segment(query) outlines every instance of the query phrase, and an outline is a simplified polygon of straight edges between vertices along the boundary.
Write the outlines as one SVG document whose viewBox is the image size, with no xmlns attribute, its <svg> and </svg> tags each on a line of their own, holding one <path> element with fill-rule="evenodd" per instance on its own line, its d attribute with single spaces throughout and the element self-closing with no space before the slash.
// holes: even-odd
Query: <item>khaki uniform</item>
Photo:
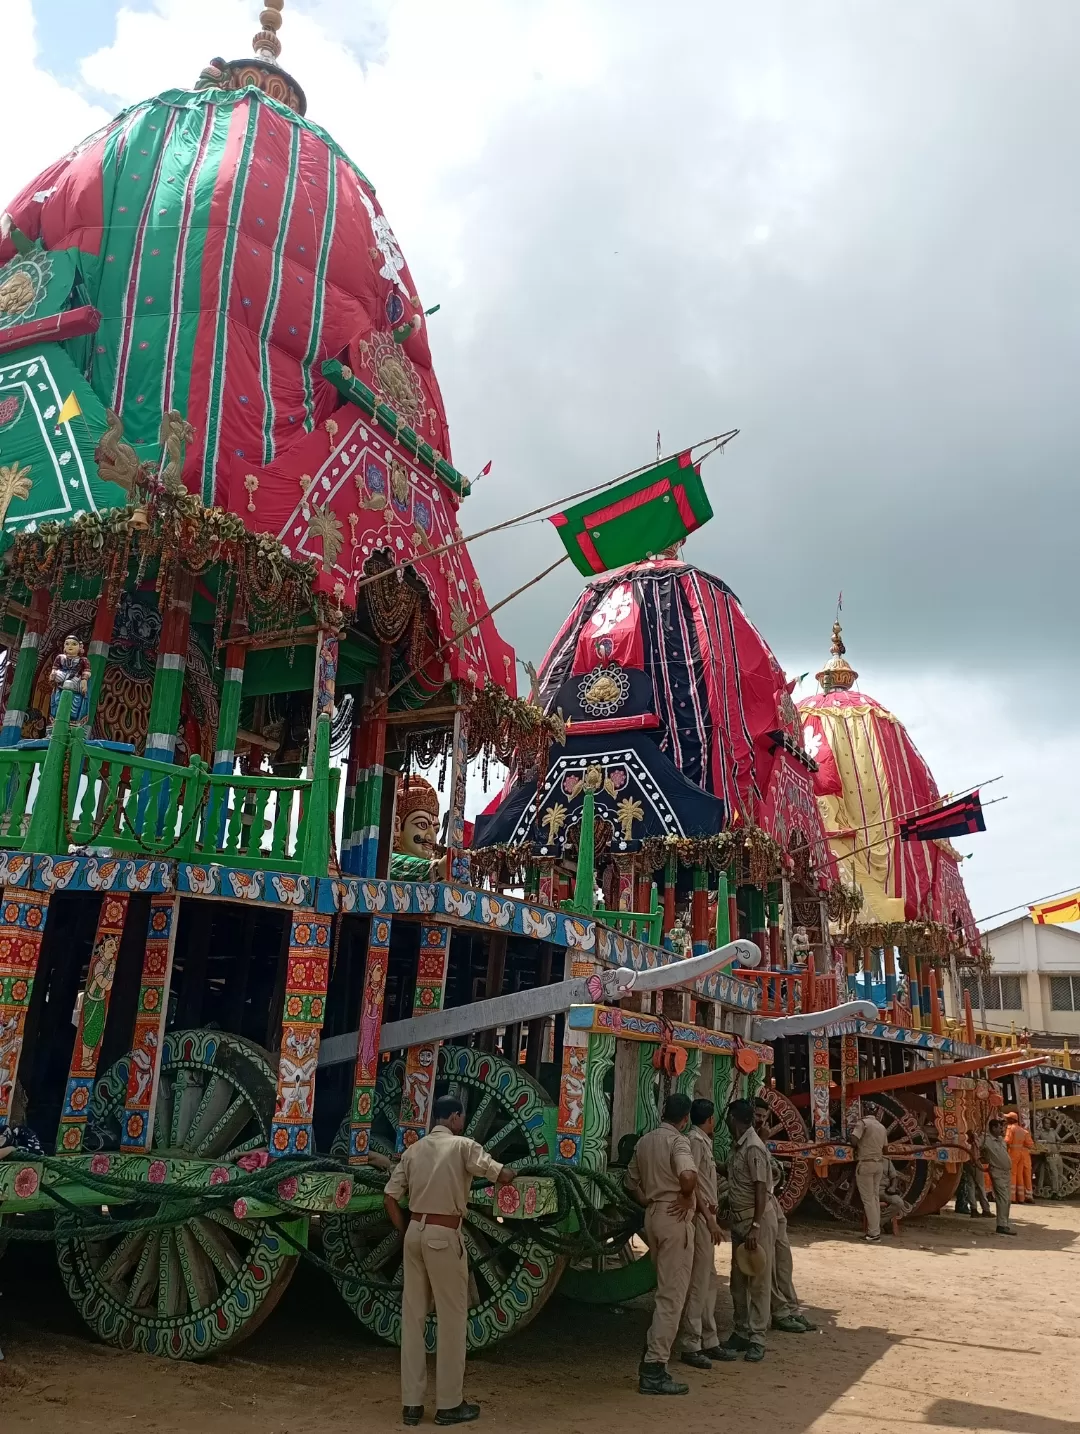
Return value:
<svg viewBox="0 0 1080 1434">
<path fill-rule="evenodd" d="M 856 1182 L 866 1218 L 868 1236 L 880 1236 L 881 1189 L 886 1163 L 884 1153 L 889 1138 L 885 1126 L 873 1116 L 867 1115 L 857 1122 L 850 1132 L 856 1148 Z"/>
<path fill-rule="evenodd" d="M 1064 1182 L 1064 1161 L 1059 1149 L 1060 1141 L 1060 1133 L 1054 1126 L 1043 1125 L 1038 1139 L 1044 1151 L 1038 1177 L 1038 1186 L 1041 1197 L 1060 1198 Z"/>
<path fill-rule="evenodd" d="M 1008 1148 L 1003 1138 L 987 1135 L 983 1139 L 980 1149 L 980 1159 L 987 1164 L 996 1210 L 996 1223 L 998 1228 L 1009 1228 L 1010 1218 L 1012 1174 L 1012 1164 Z"/>
<path fill-rule="evenodd" d="M 734 1331 L 754 1344 L 764 1346 L 771 1319 L 772 1284 L 778 1224 L 779 1206 L 774 1197 L 767 1196 L 759 1228 L 756 1232 L 758 1246 L 765 1254 L 766 1262 L 764 1270 L 754 1278 L 743 1275 L 736 1258 L 737 1246 L 745 1241 L 754 1219 L 754 1184 L 761 1181 L 768 1189 L 770 1170 L 769 1153 L 757 1133 L 751 1127 L 733 1143 L 727 1162 L 729 1210 L 732 1240 L 732 1255 L 730 1285 L 733 1307 Z"/>
<path fill-rule="evenodd" d="M 717 1296 L 717 1280 L 715 1264 L 715 1246 L 704 1217 L 697 1212 L 693 1224 L 694 1243 L 691 1278 L 681 1331 L 684 1351 L 695 1352 L 716 1347 L 718 1340 L 715 1318 L 715 1307 Z M 698 1194 L 715 1218 L 718 1199 L 717 1176 L 712 1139 L 699 1128 L 692 1126 L 689 1133 L 689 1143 L 698 1172 Z"/>
<path fill-rule="evenodd" d="M 793 1282 L 793 1260 L 786 1216 L 774 1193 L 781 1171 L 778 1163 L 770 1154 L 767 1187 L 771 1202 L 775 1204 L 777 1227 L 771 1287 L 771 1313 L 773 1319 L 790 1316 L 798 1313 L 800 1304 Z"/>
<path fill-rule="evenodd" d="M 679 1175 L 698 1169 L 687 1137 L 666 1122 L 639 1140 L 627 1171 L 626 1186 L 646 1206 L 645 1235 L 656 1269 L 657 1283 L 653 1318 L 648 1332 L 644 1362 L 666 1365 L 677 1337 L 690 1286 L 695 1245 L 693 1220 L 670 1213 L 669 1205 L 680 1196 Z"/>
<path fill-rule="evenodd" d="M 386 1194 L 399 1201 L 408 1199 L 410 1222 L 404 1241 L 404 1277 L 401 1344 L 402 1405 L 419 1407 L 426 1402 L 427 1377 L 425 1325 L 433 1304 L 437 1319 L 436 1408 L 454 1409 L 462 1402 L 468 1301 L 468 1262 L 460 1228 L 426 1223 L 425 1215 L 464 1216 L 474 1176 L 495 1181 L 503 1168 L 478 1144 L 439 1125 L 407 1149 L 384 1189 Z"/>
</svg>

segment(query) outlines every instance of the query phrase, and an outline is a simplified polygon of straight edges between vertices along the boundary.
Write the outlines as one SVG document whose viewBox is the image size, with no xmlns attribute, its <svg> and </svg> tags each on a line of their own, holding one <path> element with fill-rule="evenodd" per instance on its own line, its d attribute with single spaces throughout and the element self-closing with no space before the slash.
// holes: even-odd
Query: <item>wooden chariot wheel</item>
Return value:
<svg viewBox="0 0 1080 1434">
<path fill-rule="evenodd" d="M 1060 1192 L 1057 1198 L 1070 1198 L 1080 1194 L 1080 1154 L 1063 1152 L 1061 1156 L 1063 1177 Z M 1080 1117 L 1072 1111 L 1063 1108 L 1044 1112 L 1050 1116 L 1059 1129 L 1062 1143 L 1080 1146 Z"/>
<path fill-rule="evenodd" d="M 816 1202 L 837 1220 L 857 1227 L 863 1223 L 863 1208 L 856 1184 L 855 1163 L 832 1164 L 824 1177 L 812 1176 L 811 1192 Z M 875 1115 L 887 1129 L 889 1142 L 906 1142 L 915 1145 L 926 1145 L 936 1141 L 932 1123 L 927 1131 L 905 1101 L 887 1093 L 862 1100 L 863 1111 Z M 902 1197 L 912 1208 L 912 1214 L 920 1213 L 920 1205 L 942 1173 L 942 1169 L 928 1160 L 894 1161 L 900 1181 Z"/>
<path fill-rule="evenodd" d="M 789 1142 L 802 1145 L 810 1139 L 804 1119 L 796 1106 L 781 1091 L 766 1087 L 757 1093 L 767 1104 L 770 1111 L 760 1135 L 765 1142 Z M 781 1169 L 781 1176 L 773 1192 L 785 1215 L 790 1215 L 799 1207 L 810 1191 L 813 1170 L 811 1160 L 776 1152 L 774 1158 Z"/>
<path fill-rule="evenodd" d="M 488 1348 L 520 1329 L 534 1317 L 552 1293 L 566 1262 L 535 1238 L 510 1244 L 510 1236 L 523 1232 L 521 1222 L 506 1222 L 489 1211 L 470 1206 L 462 1230 L 470 1265 L 467 1346 L 471 1352 Z M 466 1106 L 466 1134 L 483 1144 L 492 1156 L 510 1167 L 548 1160 L 551 1101 L 538 1082 L 500 1057 L 463 1047 L 442 1045 L 439 1050 L 436 1096 L 453 1092 Z M 403 1284 L 402 1240 L 381 1210 L 324 1216 L 321 1223 L 323 1247 L 342 1296 L 366 1328 L 391 1343 L 399 1343 Z M 405 1064 L 399 1059 L 382 1070 L 377 1088 L 370 1143 L 373 1152 L 387 1157 L 393 1155 Z M 343 1158 L 348 1148 L 349 1126 L 346 1120 L 334 1142 L 333 1152 Z M 428 1320 L 426 1336 L 429 1350 L 435 1349 L 436 1321 L 433 1313 Z"/>
<path fill-rule="evenodd" d="M 275 1307 L 292 1275 L 298 1256 L 266 1220 L 237 1220 L 229 1210 L 218 1208 L 205 1215 L 153 1229 L 94 1239 L 82 1235 L 57 1245 L 60 1273 L 82 1318 L 102 1340 L 129 1350 L 191 1360 L 218 1354 L 251 1334 Z M 276 1071 L 266 1051 L 250 1042 L 218 1031 L 174 1031 L 165 1036 L 151 1157 L 189 1157 L 221 1163 L 204 1169 L 207 1188 L 215 1184 L 215 1171 L 248 1151 L 267 1148 L 275 1103 Z M 92 1126 L 102 1136 L 102 1149 L 90 1167 L 103 1174 L 122 1175 L 126 1164 L 143 1158 L 116 1153 L 130 1062 L 125 1055 L 96 1082 L 91 1109 Z M 160 1204 L 112 1207 L 117 1216 L 155 1215 L 168 1208 Z"/>
</svg>

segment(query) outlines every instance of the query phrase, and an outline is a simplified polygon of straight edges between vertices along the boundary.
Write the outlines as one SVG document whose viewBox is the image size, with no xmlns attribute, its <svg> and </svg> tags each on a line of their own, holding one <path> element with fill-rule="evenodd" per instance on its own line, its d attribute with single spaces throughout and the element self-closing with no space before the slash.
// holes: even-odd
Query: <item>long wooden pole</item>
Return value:
<svg viewBox="0 0 1080 1434">
<path fill-rule="evenodd" d="M 1033 1058 L 1022 1063 L 1017 1062 L 1013 1052 L 1007 1051 L 970 1059 L 898 1073 L 861 1082 L 854 1083 L 847 1088 L 848 1097 L 865 1095 L 922 1084 L 931 1083 L 949 1077 L 970 1074 L 986 1068 L 991 1076 L 996 1076 L 1039 1063 L 1039 1059 Z"/>
</svg>

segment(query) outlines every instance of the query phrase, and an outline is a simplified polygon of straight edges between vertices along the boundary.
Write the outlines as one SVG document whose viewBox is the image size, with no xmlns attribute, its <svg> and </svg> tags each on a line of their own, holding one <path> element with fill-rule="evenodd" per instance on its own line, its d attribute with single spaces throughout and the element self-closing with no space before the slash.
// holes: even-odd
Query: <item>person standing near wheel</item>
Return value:
<svg viewBox="0 0 1080 1434">
<path fill-rule="evenodd" d="M 888 1134 L 884 1125 L 872 1114 L 865 1114 L 852 1128 L 850 1134 L 855 1146 L 856 1164 L 856 1183 L 866 1218 L 867 1229 L 864 1238 L 868 1243 L 880 1241 L 881 1201 L 881 1189 L 885 1168 L 885 1149 L 888 1142 Z"/>
<path fill-rule="evenodd" d="M 727 1162 L 729 1215 L 732 1241 L 732 1258 L 730 1284 L 734 1316 L 734 1329 L 725 1346 L 730 1351 L 742 1351 L 747 1362 L 760 1362 L 765 1356 L 766 1335 L 771 1322 L 772 1274 L 777 1228 L 777 1203 L 767 1190 L 770 1175 L 768 1150 L 754 1129 L 754 1112 L 750 1100 L 736 1100 L 728 1107 L 727 1120 L 733 1143 Z"/>
<path fill-rule="evenodd" d="M 718 1201 L 717 1172 L 714 1155 L 715 1105 L 710 1099 L 693 1100 L 690 1109 L 689 1143 L 697 1166 L 698 1178 L 694 1222 L 694 1246 L 690 1287 L 684 1312 L 681 1333 L 683 1348 L 680 1360 L 691 1367 L 708 1370 L 714 1360 L 731 1361 L 736 1355 L 719 1345 L 715 1320 L 717 1289 L 714 1248 L 725 1238 L 716 1220 Z"/>
<path fill-rule="evenodd" d="M 689 1393 L 689 1385 L 673 1380 L 666 1366 L 679 1331 L 690 1286 L 694 1253 L 694 1215 L 697 1207 L 698 1171 L 686 1132 L 691 1110 L 690 1097 L 677 1093 L 670 1095 L 663 1106 L 662 1125 L 640 1137 L 627 1169 L 626 1190 L 645 1207 L 645 1235 L 656 1270 L 657 1282 L 654 1311 L 639 1372 L 639 1394 L 680 1395 Z"/>
<path fill-rule="evenodd" d="M 777 1226 L 771 1285 L 771 1324 L 774 1329 L 787 1333 L 799 1334 L 816 1331 L 817 1326 L 800 1312 L 800 1303 L 793 1281 L 793 1260 L 785 1212 L 775 1192 L 782 1175 L 781 1166 L 769 1152 L 768 1196 L 774 1204 Z M 754 1128 L 764 1144 L 770 1108 L 766 1100 L 759 1096 L 754 1099 Z"/>
<path fill-rule="evenodd" d="M 463 1401 L 468 1299 L 468 1262 L 461 1231 L 474 1177 L 510 1185 L 515 1174 L 488 1155 L 482 1146 L 463 1135 L 465 1119 L 463 1103 L 455 1096 L 443 1096 L 434 1101 L 432 1131 L 408 1147 L 384 1189 L 384 1207 L 393 1225 L 404 1238 L 401 1368 L 403 1424 L 418 1425 L 423 1417 L 427 1383 L 425 1325 L 433 1303 L 437 1319 L 436 1384 L 436 1425 L 452 1425 L 477 1420 L 480 1406 Z"/>
<path fill-rule="evenodd" d="M 1012 1166 L 1009 1150 L 1003 1137 L 1004 1125 L 1000 1119 L 992 1119 L 988 1125 L 987 1133 L 980 1148 L 980 1159 L 985 1162 L 990 1177 L 996 1213 L 996 1233 L 1014 1237 L 1017 1233 L 1010 1224 Z"/>
</svg>

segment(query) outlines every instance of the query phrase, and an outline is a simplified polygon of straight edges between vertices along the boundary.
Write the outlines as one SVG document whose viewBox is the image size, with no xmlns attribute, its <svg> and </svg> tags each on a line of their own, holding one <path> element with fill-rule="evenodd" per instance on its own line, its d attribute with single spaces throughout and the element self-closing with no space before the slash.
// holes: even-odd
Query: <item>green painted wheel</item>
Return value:
<svg viewBox="0 0 1080 1434">
<path fill-rule="evenodd" d="M 535 1239 L 510 1246 L 509 1237 L 522 1228 L 471 1206 L 462 1229 L 471 1272 L 466 1346 L 471 1352 L 488 1348 L 523 1327 L 537 1313 L 553 1291 L 566 1262 Z M 466 1105 L 466 1132 L 505 1165 L 526 1164 L 550 1158 L 545 1116 L 553 1104 L 538 1083 L 500 1057 L 462 1047 L 442 1045 L 439 1054 L 436 1095 L 454 1092 Z M 340 1293 L 366 1328 L 391 1343 L 399 1343 L 402 1293 L 402 1240 L 381 1210 L 322 1218 L 323 1251 L 333 1268 Z M 394 1151 L 404 1067 L 400 1060 L 384 1069 L 377 1088 L 371 1138 L 371 1151 L 388 1158 Z M 348 1149 L 349 1124 L 345 1122 L 335 1141 L 332 1153 L 344 1157 Z M 436 1319 L 430 1315 L 426 1335 L 429 1350 L 435 1349 Z"/>
<path fill-rule="evenodd" d="M 611 1305 L 627 1303 L 656 1288 L 656 1271 L 647 1246 L 639 1234 L 627 1240 L 613 1241 L 610 1249 L 588 1259 L 572 1264 L 564 1274 L 559 1286 L 559 1293 L 578 1302 L 600 1305 Z"/>
<path fill-rule="evenodd" d="M 174 1225 L 93 1240 L 80 1236 L 57 1246 L 60 1273 L 81 1316 L 98 1337 L 121 1348 L 178 1359 L 199 1359 L 222 1352 L 253 1332 L 277 1304 L 294 1270 L 297 1256 L 265 1220 L 238 1220 L 221 1209 Z M 275 1100 L 276 1072 L 266 1052 L 251 1043 L 216 1031 L 177 1031 L 165 1036 L 152 1155 L 217 1159 L 224 1165 L 250 1150 L 267 1148 Z M 125 1056 L 97 1081 L 91 1108 L 93 1125 L 102 1133 L 104 1149 L 94 1159 L 103 1175 L 125 1159 L 112 1153 L 117 1149 L 130 1060 Z M 144 1204 L 122 1209 L 124 1215 L 155 1215 L 163 1206 Z M 207 1168 L 207 1186 L 214 1184 L 214 1167 Z"/>
</svg>

